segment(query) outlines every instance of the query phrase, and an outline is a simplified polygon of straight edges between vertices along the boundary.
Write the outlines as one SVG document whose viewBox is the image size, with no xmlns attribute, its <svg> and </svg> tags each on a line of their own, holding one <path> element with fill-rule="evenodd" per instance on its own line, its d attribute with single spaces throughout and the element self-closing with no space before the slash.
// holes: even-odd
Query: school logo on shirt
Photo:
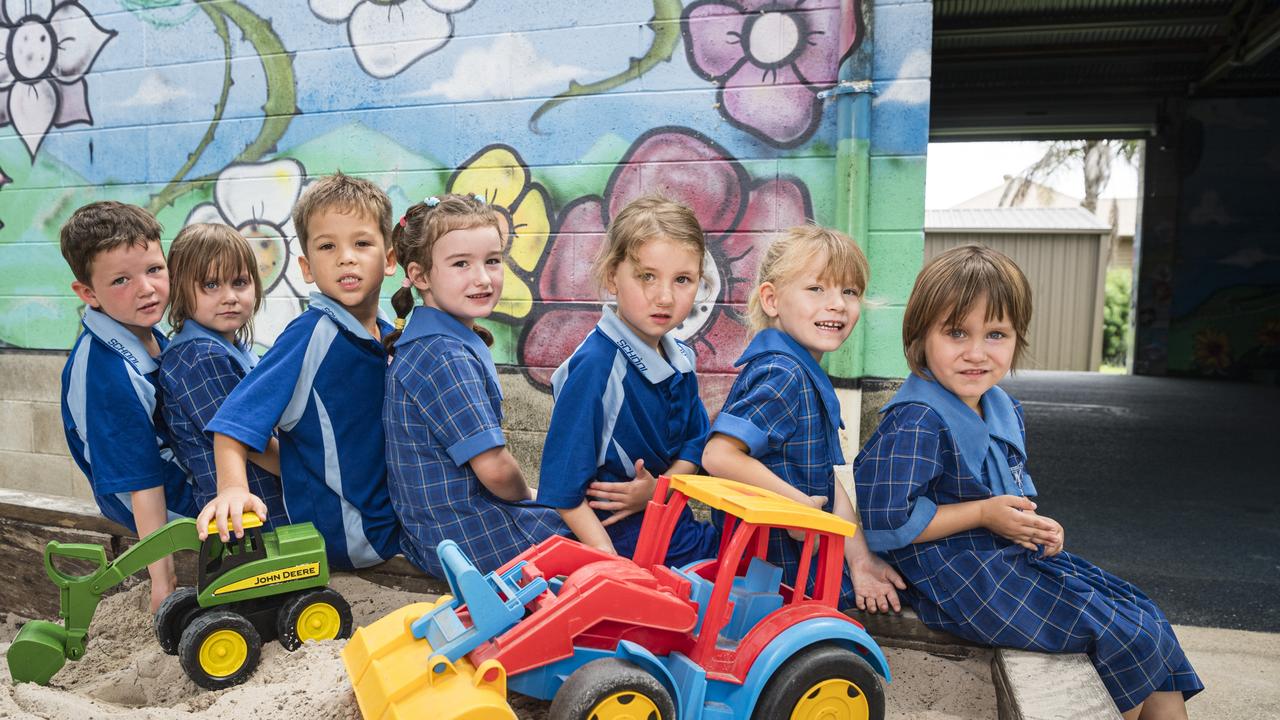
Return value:
<svg viewBox="0 0 1280 720">
<path fill-rule="evenodd" d="M 615 343 L 631 362 L 642 372 L 648 370 L 640 356 L 630 344 L 624 339 L 615 339 Z"/>
<path fill-rule="evenodd" d="M 117 338 L 109 338 L 109 345 L 118 352 L 129 362 L 136 368 L 139 362 L 138 358 L 122 343 Z"/>
</svg>

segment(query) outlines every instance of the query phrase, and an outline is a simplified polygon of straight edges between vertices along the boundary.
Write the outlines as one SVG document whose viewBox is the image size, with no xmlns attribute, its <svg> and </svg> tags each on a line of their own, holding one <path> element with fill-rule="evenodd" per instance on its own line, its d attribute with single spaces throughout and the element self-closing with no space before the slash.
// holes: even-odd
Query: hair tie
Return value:
<svg viewBox="0 0 1280 720">
<path fill-rule="evenodd" d="M 401 228 L 405 228 L 407 225 L 407 214 L 401 216 L 398 223 Z"/>
<path fill-rule="evenodd" d="M 396 318 L 393 323 L 395 330 L 399 331 L 403 331 L 406 324 L 405 318 Z"/>
<path fill-rule="evenodd" d="M 487 204 L 486 198 L 482 195 L 477 193 L 472 195 L 472 198 L 478 202 L 483 205 Z"/>
<path fill-rule="evenodd" d="M 413 284 L 410 278 L 406 275 L 403 280 L 401 287 L 404 288 L 411 288 Z"/>
<path fill-rule="evenodd" d="M 436 207 L 440 203 L 440 199 L 435 195 L 425 198 L 423 202 L 427 207 L 432 208 Z"/>
</svg>

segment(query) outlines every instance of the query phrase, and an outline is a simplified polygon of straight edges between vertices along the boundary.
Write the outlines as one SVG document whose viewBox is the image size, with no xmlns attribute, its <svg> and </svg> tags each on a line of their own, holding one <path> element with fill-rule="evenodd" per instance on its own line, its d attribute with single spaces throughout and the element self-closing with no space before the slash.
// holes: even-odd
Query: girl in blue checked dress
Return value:
<svg viewBox="0 0 1280 720">
<path fill-rule="evenodd" d="M 699 397 L 693 350 L 672 335 L 690 312 L 699 291 L 705 247 L 702 230 L 690 208 L 655 196 L 635 199 L 614 216 L 594 268 L 598 284 L 616 299 L 616 307 L 604 306 L 599 324 L 552 376 L 554 407 L 543 451 L 538 501 L 558 509 L 572 532 L 583 543 L 627 557 L 634 555 L 645 505 L 655 491 L 653 475 L 697 472 L 708 427 L 707 415 Z M 716 556 L 719 531 L 709 523 L 697 521 L 686 506 L 674 530 L 664 562 L 677 566 Z"/>
<path fill-rule="evenodd" d="M 823 354 L 837 350 L 849 336 L 860 316 L 860 298 L 870 276 L 866 258 L 854 242 L 845 234 L 811 224 L 790 229 L 769 246 L 760 263 L 757 286 L 749 298 L 749 319 L 757 333 L 735 365 L 742 367 L 713 426 L 703 460 L 709 473 L 757 485 L 856 523 L 855 509 L 843 485 L 836 481 L 834 466 L 845 464 L 837 432 L 843 425 L 834 386 L 819 364 Z M 901 610 L 896 590 L 904 587 L 898 573 L 869 551 L 861 532 L 845 541 L 841 607 L 881 612 Z M 796 587 L 803 538 L 775 529 L 770 536 L 767 560 L 783 569 L 783 583 Z M 816 574 L 816 562 L 805 587 L 811 588 Z"/>
<path fill-rule="evenodd" d="M 565 529 L 554 510 L 528 504 L 531 494 L 519 467 L 507 448 L 501 426 L 501 386 L 487 345 L 493 338 L 474 321 L 489 316 L 501 297 L 504 274 L 504 240 L 500 217 L 480 196 L 442 195 L 411 206 L 391 233 L 396 254 L 406 273 L 405 286 L 393 295 L 397 330 L 383 340 L 393 357 L 387 376 L 383 420 L 386 444 L 390 499 L 403 527 L 402 551 L 416 566 L 440 578 L 443 574 L 436 547 L 444 539 L 454 540 L 482 573 L 495 570 L 521 551 Z M 423 301 L 414 308 L 414 289 Z"/>
<path fill-rule="evenodd" d="M 1008 257 L 987 248 L 966 245 L 938 255 L 921 270 L 904 314 L 903 343 L 912 373 L 884 410 L 881 423 L 856 460 L 855 478 L 859 504 L 870 549 L 884 554 L 909 582 L 908 597 L 926 624 L 980 643 L 1040 651 L 1088 653 L 1116 704 L 1126 718 L 1187 718 L 1184 700 L 1204 688 L 1163 614 L 1138 588 L 1063 550 L 1064 532 L 1060 524 L 1037 511 L 1035 487 L 1027 470 L 1022 407 L 996 385 L 1015 365 L 1027 345 L 1026 332 L 1031 316 L 1031 292 L 1024 275 Z"/>
<path fill-rule="evenodd" d="M 202 508 L 218 494 L 212 440 L 205 428 L 229 394 L 258 362 L 252 347 L 252 318 L 261 305 L 263 295 L 256 259 L 247 241 L 231 227 L 214 224 L 194 224 L 183 229 L 172 243 L 168 260 L 173 291 L 168 315 L 174 334 L 161 358 L 159 382 L 162 414 L 170 435 L 176 458 L 194 477 L 196 505 Z M 288 523 L 281 497 L 278 446 L 273 438 L 264 453 L 250 453 L 247 474 L 250 490 L 265 502 L 271 514 L 262 520 L 269 526 Z"/>
</svg>

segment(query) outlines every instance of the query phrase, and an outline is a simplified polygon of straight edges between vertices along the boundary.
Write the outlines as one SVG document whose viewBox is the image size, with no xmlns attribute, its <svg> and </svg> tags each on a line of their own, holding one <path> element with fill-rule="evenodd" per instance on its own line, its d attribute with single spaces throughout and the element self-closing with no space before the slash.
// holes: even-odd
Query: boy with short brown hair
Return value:
<svg viewBox="0 0 1280 720">
<path fill-rule="evenodd" d="M 156 402 L 157 358 L 167 342 L 154 326 L 162 319 L 169 297 L 168 272 L 160 241 L 161 227 L 143 208 L 112 201 L 90 203 L 76 210 L 61 229 L 61 251 L 75 277 L 70 287 L 86 306 L 82 322 L 84 329 L 72 349 L 62 374 L 61 403 L 64 429 L 71 454 L 88 479 L 102 514 L 144 536 L 176 517 L 196 514 L 188 473 L 174 458 Z M 171 557 L 150 565 L 152 611 L 177 586 Z"/>
</svg>

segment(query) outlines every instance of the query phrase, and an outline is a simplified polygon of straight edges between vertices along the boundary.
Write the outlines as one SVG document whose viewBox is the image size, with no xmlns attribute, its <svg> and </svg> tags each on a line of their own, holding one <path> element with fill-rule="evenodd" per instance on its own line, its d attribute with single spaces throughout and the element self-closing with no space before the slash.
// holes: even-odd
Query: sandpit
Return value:
<svg viewBox="0 0 1280 720">
<path fill-rule="evenodd" d="M 292 654 L 275 643 L 265 644 L 258 670 L 246 684 L 219 692 L 204 691 L 187 678 L 175 657 L 164 654 L 155 641 L 147 608 L 149 587 L 144 582 L 102 601 L 90 630 L 90 642 L 84 659 L 66 664 L 48 687 L 12 684 L 6 669 L 0 672 L 0 718 L 32 718 L 89 720 L 126 718 L 132 720 L 259 718 L 305 718 L 309 720 L 358 720 L 359 712 L 340 658 L 341 641 L 310 643 Z M 894 681 L 888 688 L 888 718 L 907 720 L 956 720 L 994 717 L 996 713 L 988 653 L 979 652 L 964 659 L 942 658 L 918 651 L 887 648 Z M 379 586 L 354 577 L 337 575 L 331 583 L 350 602 L 357 625 L 366 624 L 403 605 L 433 597 Z M 548 704 L 514 696 L 512 702 L 522 720 L 545 720 Z M 0 652 L 6 651 L 22 620 L 5 615 L 0 620 Z"/>
</svg>

